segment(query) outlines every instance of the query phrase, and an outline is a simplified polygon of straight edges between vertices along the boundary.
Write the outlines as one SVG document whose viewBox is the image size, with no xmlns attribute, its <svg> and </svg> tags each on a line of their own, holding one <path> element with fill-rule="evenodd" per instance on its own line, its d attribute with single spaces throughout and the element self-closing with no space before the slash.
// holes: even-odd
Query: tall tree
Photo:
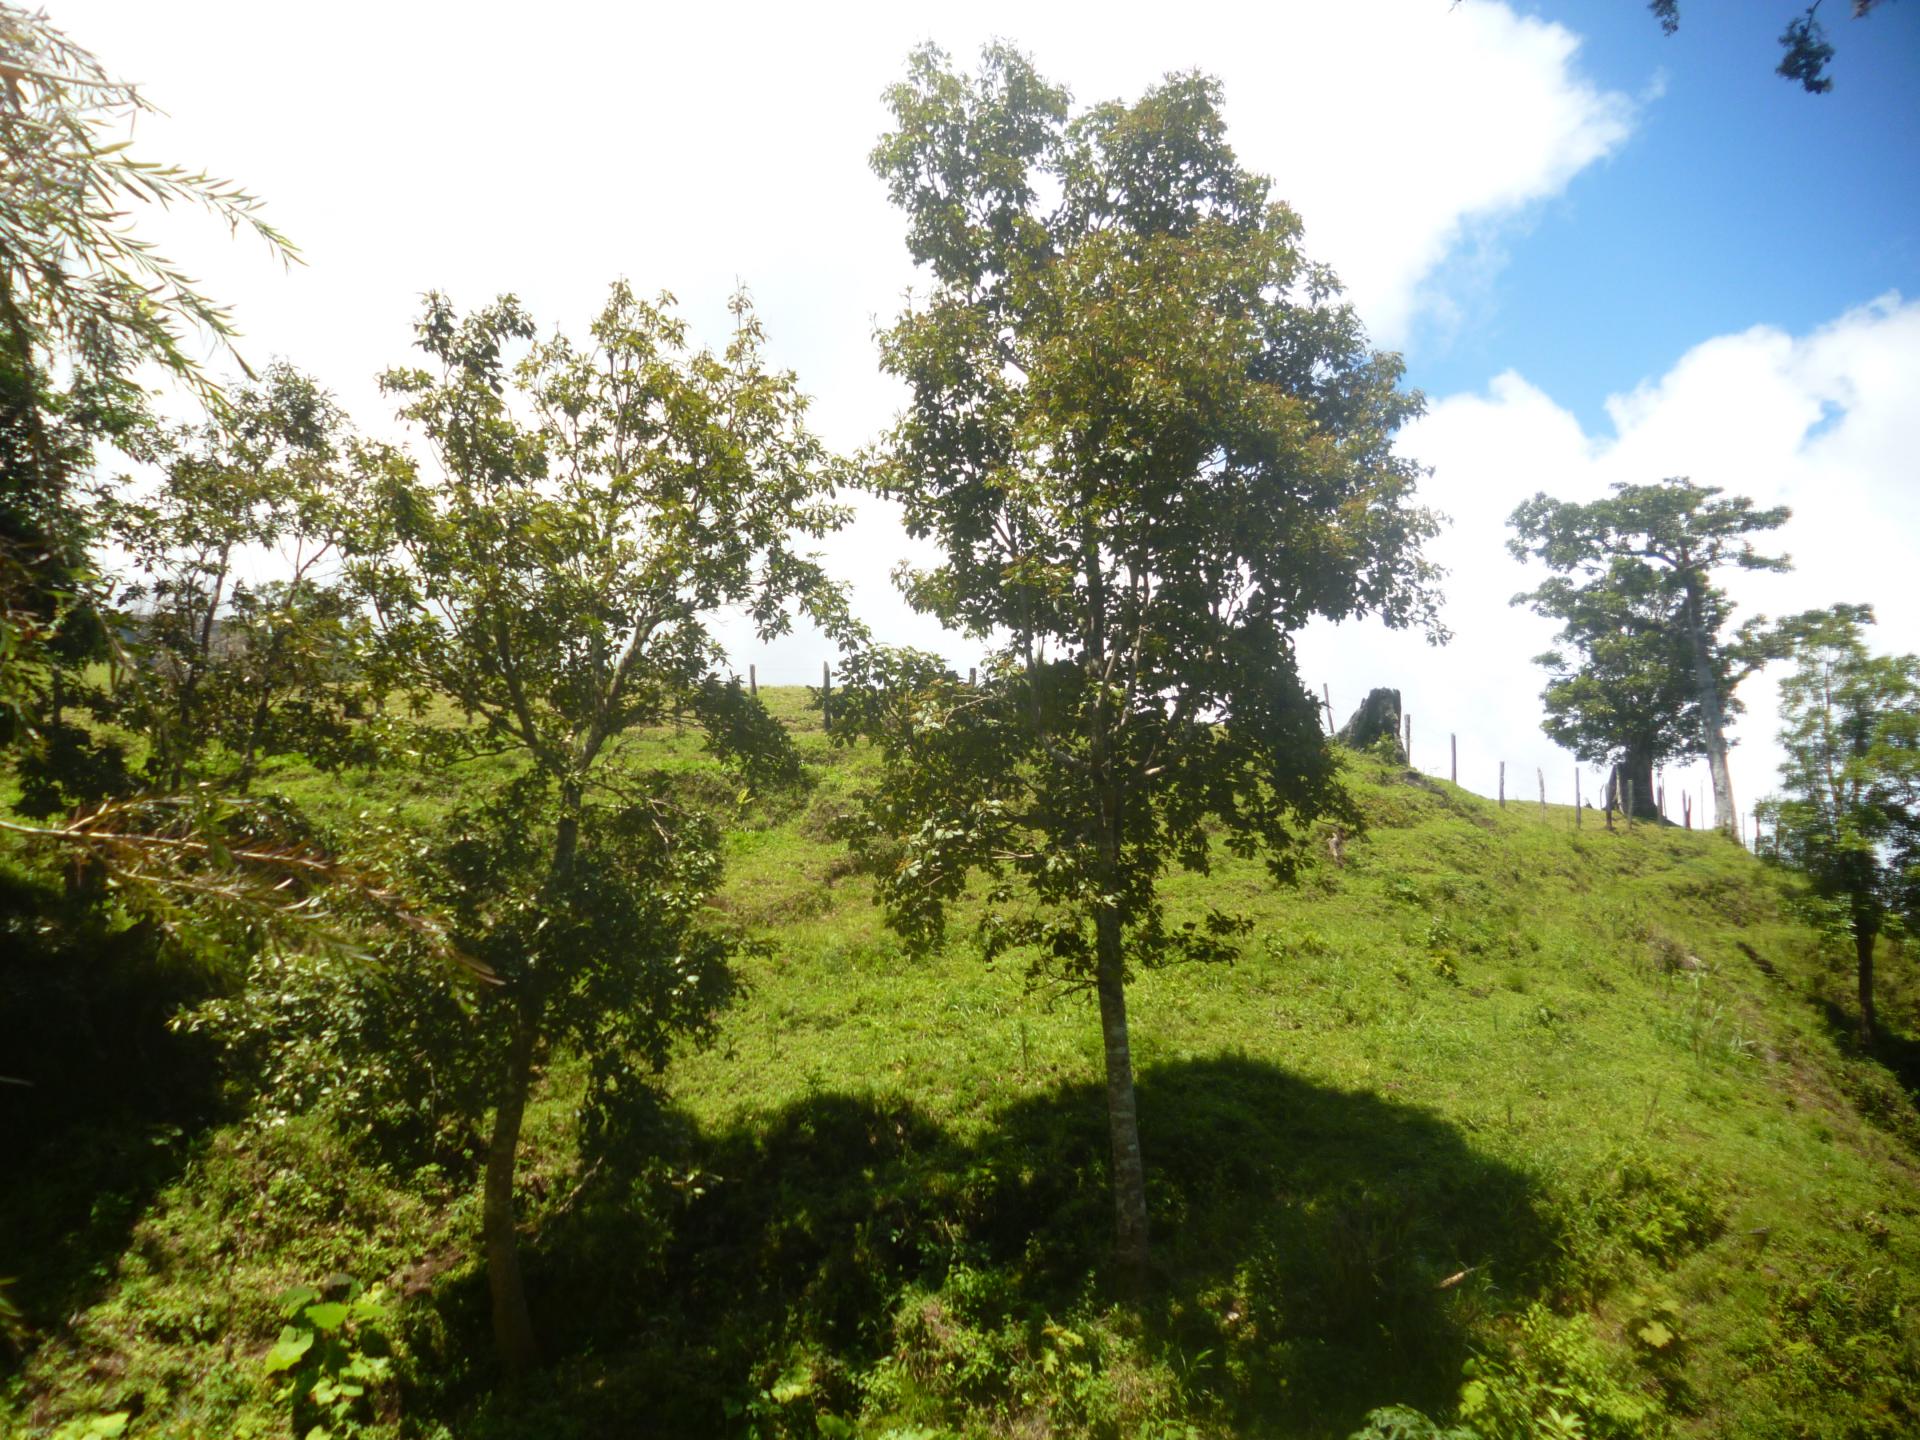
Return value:
<svg viewBox="0 0 1920 1440">
<path fill-rule="evenodd" d="M 191 770 L 207 775 L 214 741 L 226 746 L 222 775 L 244 790 L 262 753 L 304 746 L 322 760 L 339 746 L 346 660 L 357 618 L 336 583 L 340 541 L 353 522 L 355 502 L 348 458 L 352 442 L 346 418 L 328 393 L 291 365 L 276 362 L 259 383 L 237 385 L 208 420 L 179 430 L 153 447 L 161 472 L 157 485 L 139 494 L 107 497 L 102 506 L 105 532 L 128 558 L 131 574 L 117 597 L 134 664 L 120 718 L 135 725 L 150 743 L 148 768 L 153 781 L 176 790 Z"/>
<path fill-rule="evenodd" d="M 1732 636 L 1724 634 L 1735 607 L 1713 577 L 1725 569 L 1780 571 L 1790 568 L 1788 557 L 1758 554 L 1750 536 L 1780 528 L 1791 515 L 1786 507 L 1760 510 L 1746 497 L 1719 499 L 1720 489 L 1671 478 L 1649 485 L 1615 484 L 1612 497 L 1585 504 L 1555 500 L 1541 492 L 1517 508 L 1509 522 L 1517 533 L 1508 545 L 1517 558 L 1536 558 L 1558 573 L 1580 577 L 1578 583 L 1556 581 L 1515 599 L 1575 626 L 1602 642 L 1609 607 L 1639 627 L 1672 626 L 1682 644 L 1664 652 L 1670 663 L 1685 663 L 1698 720 L 1684 728 L 1693 730 L 1699 749 L 1677 748 L 1670 754 L 1704 753 L 1709 764 L 1717 827 L 1731 834 L 1735 823 L 1728 758 L 1728 717 L 1738 710 L 1737 686 L 1777 653 L 1768 640 L 1763 618 L 1748 621 Z M 1663 652 L 1656 637 L 1638 650 L 1642 662 L 1656 662 Z M 1632 737 L 1624 732 L 1611 738 L 1625 753 Z M 1649 692 L 1658 695 L 1660 686 L 1650 679 Z"/>
<path fill-rule="evenodd" d="M 1872 655 L 1861 630 L 1874 619 L 1865 606 L 1838 606 L 1788 622 L 1795 669 L 1781 683 L 1782 792 L 1764 803 L 1760 813 L 1772 823 L 1779 855 L 1806 875 L 1816 894 L 1842 907 L 1857 956 L 1860 1040 L 1871 1045 L 1876 1027 L 1873 993 L 1875 944 L 1891 915 L 1920 916 L 1920 657 Z"/>
<path fill-rule="evenodd" d="M 1138 967 L 1231 954 L 1234 917 L 1168 927 L 1156 891 L 1170 864 L 1205 869 L 1216 821 L 1239 852 L 1265 848 L 1282 871 L 1304 823 L 1340 802 L 1333 766 L 1295 667 L 1291 635 L 1312 617 L 1378 613 L 1394 624 L 1435 623 L 1434 573 L 1419 553 L 1435 522 L 1410 502 L 1419 467 L 1392 451 L 1394 431 L 1420 408 L 1395 356 L 1373 352 L 1330 272 L 1300 255 L 1300 221 L 1228 147 L 1215 81 L 1174 75 L 1133 103 L 1108 102 L 1071 116 L 1069 97 L 1014 50 L 994 44 L 971 77 L 925 47 L 887 98 L 895 120 L 872 159 L 908 220 L 909 247 L 932 287 L 882 338 L 882 366 L 907 384 L 911 402 L 888 442 L 875 484 L 902 504 L 909 533 L 938 542 L 939 562 L 901 579 L 911 604 L 947 624 L 998 641 L 982 691 L 961 687 L 924 657 L 878 651 L 859 657 L 840 714 L 880 741 L 888 764 L 874 834 L 902 837 L 907 853 L 882 882 L 891 921 L 916 943 L 932 943 L 971 872 L 993 876 L 982 936 L 989 957 L 1012 949 L 1097 994 L 1104 1042 L 1118 1262 L 1136 1277 L 1148 1262 L 1147 1212 L 1127 1020 L 1126 979 Z"/>
<path fill-rule="evenodd" d="M 808 430 L 793 375 L 767 367 L 762 331 L 744 297 L 736 301 L 734 335 L 723 353 L 693 349 L 668 300 L 648 305 L 619 283 L 580 345 L 560 334 L 533 344 L 534 323 L 511 296 L 463 317 L 442 296 L 430 296 L 417 335 L 433 367 L 390 370 L 383 381 L 430 444 L 436 464 L 425 469 L 397 450 L 369 451 L 372 527 L 353 566 L 378 624 L 387 675 L 460 704 L 497 743 L 524 756 L 525 777 L 483 812 L 463 819 L 439 861 L 458 944 L 497 973 L 484 1017 L 498 1072 L 484 1188 L 483 1227 L 497 1349 L 510 1375 L 531 1366 L 537 1350 L 520 1271 L 513 1192 L 521 1122 L 540 1054 L 555 1039 L 573 1038 L 590 1061 L 599 1094 L 630 1065 L 662 1065 L 675 1034 L 703 1032 L 727 990 L 729 943 L 701 921 L 719 864 L 713 829 L 675 800 L 670 782 L 610 763 L 624 731 L 687 706 L 705 722 L 716 751 L 762 777 L 793 770 L 783 732 L 750 700 L 712 678 L 721 658 L 708 624 L 718 606 L 741 605 L 766 636 L 782 630 L 795 603 L 841 635 L 848 627 L 839 592 L 798 543 L 837 526 L 843 514 L 830 500 L 839 465 Z"/>
</svg>

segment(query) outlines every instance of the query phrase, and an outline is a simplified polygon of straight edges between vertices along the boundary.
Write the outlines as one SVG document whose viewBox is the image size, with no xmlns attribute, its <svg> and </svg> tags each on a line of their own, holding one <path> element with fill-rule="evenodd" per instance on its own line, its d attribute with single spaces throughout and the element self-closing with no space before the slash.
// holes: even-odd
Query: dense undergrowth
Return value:
<svg viewBox="0 0 1920 1440">
<path fill-rule="evenodd" d="M 1087 995 L 1029 989 L 1017 967 L 985 968 L 962 940 L 927 961 L 904 956 L 834 838 L 836 820 L 875 773 L 863 751 L 829 748 L 801 692 L 768 693 L 810 763 L 807 792 L 746 802 L 711 774 L 693 733 L 637 736 L 630 763 L 663 767 L 731 818 L 726 916 L 766 940 L 714 1045 L 679 1056 L 658 1085 L 578 1126 L 581 1059 L 549 1056 L 521 1167 L 529 1289 L 547 1364 L 518 1392 L 495 1386 L 478 1249 L 477 1138 L 452 1099 L 469 1077 L 407 1056 L 408 1027 L 459 1022 L 450 976 L 385 976 L 345 959 L 255 962 L 252 987 L 216 952 L 63 908 L 57 876 L 10 870 L 2 891 L 4 1072 L 37 1083 L 1 1087 L 0 1264 L 25 1323 L 0 1388 L 0 1430 L 32 1436 L 352 1434 L 451 1436 L 777 1435 L 1404 1436 L 1899 1436 L 1920 1429 L 1920 1121 L 1911 1098 L 1920 992 L 1899 956 L 1883 961 L 1883 1052 L 1852 1052 L 1848 951 L 1795 918 L 1784 878 L 1718 837 L 1488 801 L 1362 756 L 1347 763 L 1367 832 L 1325 836 L 1298 888 L 1234 859 L 1171 886 L 1175 907 L 1242 909 L 1257 923 L 1238 963 L 1139 976 L 1131 1003 L 1158 1272 L 1145 1296 L 1117 1296 L 1102 1277 L 1110 1228 L 1098 1034 Z M 381 826 L 423 827 L 506 774 L 499 760 L 345 781 L 291 765 L 263 777 L 345 841 Z"/>
</svg>

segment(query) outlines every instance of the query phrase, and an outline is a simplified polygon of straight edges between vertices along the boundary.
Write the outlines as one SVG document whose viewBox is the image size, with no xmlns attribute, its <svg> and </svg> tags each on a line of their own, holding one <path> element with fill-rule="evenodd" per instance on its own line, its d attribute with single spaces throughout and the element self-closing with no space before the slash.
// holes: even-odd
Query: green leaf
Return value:
<svg viewBox="0 0 1920 1440">
<path fill-rule="evenodd" d="M 812 1393 L 814 1385 L 811 1369 L 803 1364 L 795 1364 L 770 1388 L 769 1395 L 778 1404 L 784 1405 Z"/>
<path fill-rule="evenodd" d="M 304 1308 L 319 1301 L 321 1297 L 318 1290 L 308 1285 L 301 1285 L 290 1288 L 281 1294 L 278 1301 L 283 1318 L 292 1319 Z"/>
<path fill-rule="evenodd" d="M 291 1369 L 299 1363 L 313 1345 L 315 1337 L 313 1332 L 287 1326 L 282 1329 L 279 1339 L 266 1356 L 265 1367 L 269 1374 Z"/>
<path fill-rule="evenodd" d="M 1658 1320 L 1651 1320 L 1640 1327 L 1636 1333 L 1641 1340 L 1652 1349 L 1658 1350 L 1666 1348 L 1675 1338 L 1672 1332 Z"/>
<path fill-rule="evenodd" d="M 329 1333 L 339 1329 L 348 1317 L 349 1308 L 346 1304 L 337 1302 L 308 1305 L 304 1312 L 305 1317 L 318 1331 Z"/>
</svg>

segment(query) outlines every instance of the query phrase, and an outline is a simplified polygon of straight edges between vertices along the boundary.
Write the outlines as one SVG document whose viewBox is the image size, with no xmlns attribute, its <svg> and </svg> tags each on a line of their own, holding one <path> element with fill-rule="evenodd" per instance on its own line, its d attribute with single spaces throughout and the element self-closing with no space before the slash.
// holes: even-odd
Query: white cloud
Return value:
<svg viewBox="0 0 1920 1440">
<path fill-rule="evenodd" d="M 1309 254 L 1336 265 L 1377 338 L 1403 346 L 1423 314 L 1453 322 L 1499 264 L 1499 231 L 1625 139 L 1634 107 L 1579 76 L 1576 35 L 1487 0 L 1373 0 L 1365 6 L 1298 0 L 1259 7 L 986 3 L 937 6 L 614 6 L 577 0 L 447 7 L 344 0 L 324 12 L 238 0 L 65 0 L 58 21 L 171 113 L 141 122 L 142 150 L 237 178 L 262 195 L 310 263 L 290 272 L 192 216 L 163 217 L 164 244 L 238 312 L 253 359 L 284 353 L 332 385 L 363 424 L 379 430 L 390 411 L 372 377 L 407 358 L 419 292 L 440 287 L 468 305 L 514 289 L 542 321 L 581 325 L 613 276 L 677 292 L 698 334 L 717 336 L 736 280 L 753 288 L 778 358 L 798 369 L 826 438 L 847 450 L 871 441 L 899 401 L 876 371 L 872 332 L 913 279 L 901 227 L 865 160 L 887 119 L 880 97 L 914 44 L 932 37 L 965 62 L 989 36 L 1008 36 L 1083 102 L 1136 93 L 1170 69 L 1201 68 L 1223 78 L 1234 144 L 1305 217 Z M 863 506 L 864 524 L 834 549 L 866 612 L 889 637 L 957 648 L 906 614 L 884 579 L 906 545 L 885 507 Z M 763 673 L 817 674 L 818 641 L 803 639 L 761 661 Z M 1476 260 L 1442 269 L 1470 238 Z"/>
<path fill-rule="evenodd" d="M 1572 414 L 1514 373 L 1496 377 L 1485 393 L 1443 398 L 1404 435 L 1403 449 L 1435 467 L 1426 499 L 1455 518 L 1435 553 L 1450 569 L 1447 616 L 1457 640 L 1440 651 L 1369 625 L 1315 627 L 1301 642 L 1305 673 L 1331 685 L 1340 719 L 1373 684 L 1396 685 L 1415 719 L 1415 763 L 1433 773 L 1446 773 L 1448 733 L 1461 736 L 1461 783 L 1491 794 L 1502 758 L 1509 762 L 1509 790 L 1534 795 L 1536 768 L 1545 768 L 1552 798 L 1570 799 L 1572 760 L 1539 732 L 1541 676 L 1529 658 L 1547 647 L 1552 626 L 1506 601 L 1535 581 L 1503 551 L 1506 515 L 1536 489 L 1569 499 L 1596 499 L 1614 482 L 1642 483 L 1677 474 L 1795 512 L 1771 549 L 1793 553 L 1797 568 L 1787 575 L 1735 573 L 1725 583 L 1745 612 L 1777 615 L 1845 600 L 1873 603 L 1881 620 L 1872 642 L 1883 650 L 1920 651 L 1920 588 L 1911 577 L 1920 545 L 1920 491 L 1911 478 L 1920 440 L 1920 304 L 1888 295 L 1799 338 L 1765 326 L 1709 340 L 1691 349 L 1665 374 L 1607 402 L 1614 433 L 1589 437 Z M 1737 809 L 1747 815 L 1754 800 L 1772 789 L 1778 762 L 1774 681 L 1766 674 L 1748 683 L 1733 764 Z M 1685 778 L 1698 792 L 1703 779 L 1696 765 Z"/>
</svg>

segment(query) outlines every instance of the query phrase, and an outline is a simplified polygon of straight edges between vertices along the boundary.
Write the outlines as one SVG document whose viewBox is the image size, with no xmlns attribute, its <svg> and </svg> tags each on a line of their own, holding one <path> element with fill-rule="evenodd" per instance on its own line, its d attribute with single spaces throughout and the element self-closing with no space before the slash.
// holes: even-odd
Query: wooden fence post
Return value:
<svg viewBox="0 0 1920 1440">
<path fill-rule="evenodd" d="M 1403 715 L 1404 731 L 1403 747 L 1409 769 L 1413 769 L 1411 751 L 1412 747 L 1411 738 L 1411 713 Z"/>
<path fill-rule="evenodd" d="M 1504 808 L 1505 796 L 1505 776 L 1506 762 L 1502 761 L 1499 764 L 1499 776 L 1498 803 L 1500 808 Z"/>
<path fill-rule="evenodd" d="M 1634 818 L 1635 806 L 1634 786 L 1631 779 L 1626 779 L 1624 783 L 1624 800 L 1623 807 L 1628 829 L 1631 830 Z"/>
<path fill-rule="evenodd" d="M 1604 791 L 1604 816 L 1607 830 L 1611 832 L 1614 828 L 1613 815 L 1618 794 L 1618 775 L 1610 775 Z"/>
<path fill-rule="evenodd" d="M 1547 802 L 1543 768 L 1537 768 L 1537 774 L 1539 786 L 1540 805 L 1543 821 L 1547 820 Z"/>
<path fill-rule="evenodd" d="M 1581 778 L 1579 766 L 1576 765 L 1575 774 L 1574 797 L 1574 825 L 1576 829 L 1582 828 L 1582 809 Z"/>
<path fill-rule="evenodd" d="M 1692 801 L 1691 792 L 1682 791 L 1682 803 L 1684 827 L 1690 831 L 1692 827 L 1691 823 L 1692 815 Z"/>
<path fill-rule="evenodd" d="M 968 681 L 969 688 L 975 688 L 977 685 L 977 667 L 970 667 Z"/>
<path fill-rule="evenodd" d="M 1451 733 L 1450 738 L 1450 749 L 1451 761 L 1450 780 L 1452 784 L 1458 785 L 1457 733 Z"/>
<path fill-rule="evenodd" d="M 757 697 L 757 671 L 755 666 L 750 663 L 749 670 L 749 686 L 750 694 Z"/>
<path fill-rule="evenodd" d="M 1327 684 L 1323 681 L 1323 696 L 1324 706 L 1327 717 L 1327 731 L 1330 737 L 1336 733 L 1336 727 L 1333 708 L 1331 704 L 1330 690 Z"/>
<path fill-rule="evenodd" d="M 831 678 L 829 662 L 823 661 L 822 703 L 823 707 L 823 730 L 830 732 L 831 728 Z"/>
</svg>

